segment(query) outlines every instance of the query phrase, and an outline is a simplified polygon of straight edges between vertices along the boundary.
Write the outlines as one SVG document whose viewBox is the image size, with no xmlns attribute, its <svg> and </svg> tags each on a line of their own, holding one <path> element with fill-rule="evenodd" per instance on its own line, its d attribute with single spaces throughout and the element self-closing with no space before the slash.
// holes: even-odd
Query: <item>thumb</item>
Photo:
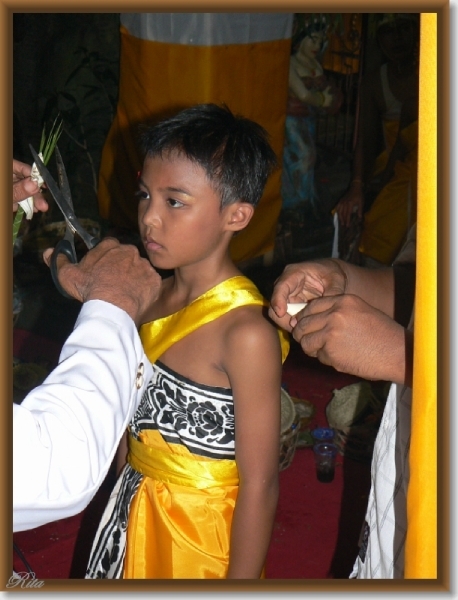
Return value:
<svg viewBox="0 0 458 600">
<path fill-rule="evenodd" d="M 19 202 L 37 193 L 40 189 L 34 181 L 29 178 L 20 180 L 13 184 L 13 202 Z"/>
<path fill-rule="evenodd" d="M 69 260 L 65 254 L 61 253 L 57 256 L 56 263 L 58 272 L 67 264 L 71 264 Z M 55 248 L 47 248 L 43 253 L 42 257 L 45 264 L 49 267 L 51 266 L 51 262 L 53 253 Z"/>
<path fill-rule="evenodd" d="M 282 286 L 278 287 L 280 288 L 275 288 L 272 295 L 270 304 L 272 309 L 279 318 L 283 317 L 286 313 L 287 309 L 287 303 L 288 295 L 289 291 Z"/>
</svg>

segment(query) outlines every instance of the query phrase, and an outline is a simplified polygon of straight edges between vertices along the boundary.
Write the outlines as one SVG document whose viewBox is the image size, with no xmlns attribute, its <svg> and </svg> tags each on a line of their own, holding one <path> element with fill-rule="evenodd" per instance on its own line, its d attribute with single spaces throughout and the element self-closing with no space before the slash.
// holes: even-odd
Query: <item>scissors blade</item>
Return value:
<svg viewBox="0 0 458 600">
<path fill-rule="evenodd" d="M 61 154 L 57 145 L 56 145 L 55 149 L 56 161 L 58 176 L 60 190 L 63 195 L 71 208 L 73 209 L 73 203 L 68 179 L 66 171 Z"/>
<path fill-rule="evenodd" d="M 76 230 L 70 219 L 73 210 L 63 195 L 62 191 L 58 186 L 51 174 L 39 156 L 31 145 L 29 145 L 35 163 L 46 185 L 56 202 L 70 228 L 74 231 Z"/>
<path fill-rule="evenodd" d="M 60 189 L 49 171 L 39 156 L 30 144 L 29 146 L 35 163 L 48 189 L 52 195 L 63 215 L 68 226 L 73 233 L 77 233 L 82 239 L 89 250 L 96 245 L 97 240 L 90 235 L 82 226 L 79 222 L 73 210 L 72 206 L 70 206 L 63 193 Z"/>
</svg>

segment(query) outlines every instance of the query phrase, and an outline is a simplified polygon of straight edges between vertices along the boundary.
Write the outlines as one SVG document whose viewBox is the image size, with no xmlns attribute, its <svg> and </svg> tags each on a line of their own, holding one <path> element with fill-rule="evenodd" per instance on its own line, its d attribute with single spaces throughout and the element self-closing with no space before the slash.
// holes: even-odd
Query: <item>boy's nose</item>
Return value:
<svg viewBox="0 0 458 600">
<path fill-rule="evenodd" d="M 150 202 L 143 216 L 142 220 L 145 225 L 153 226 L 157 227 L 161 221 L 160 213 L 158 209 L 157 203 L 150 201 Z"/>
</svg>

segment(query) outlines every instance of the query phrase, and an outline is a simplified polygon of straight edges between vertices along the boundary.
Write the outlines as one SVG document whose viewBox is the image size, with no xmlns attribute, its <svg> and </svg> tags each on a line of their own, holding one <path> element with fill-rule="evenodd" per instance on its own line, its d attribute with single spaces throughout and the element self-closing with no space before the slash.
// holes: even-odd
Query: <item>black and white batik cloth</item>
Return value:
<svg viewBox="0 0 458 600">
<path fill-rule="evenodd" d="M 158 361 L 153 366 L 153 376 L 145 392 L 129 427 L 130 434 L 139 440 L 140 431 L 157 429 L 167 443 L 184 445 L 194 454 L 215 459 L 235 459 L 234 412 L 232 390 L 225 388 L 214 387 L 198 384 L 170 369 Z M 122 578 L 130 505 L 143 477 L 128 464 L 124 468 L 113 490 L 101 521 L 93 545 L 85 578 Z"/>
<path fill-rule="evenodd" d="M 374 447 L 371 470 L 372 481 L 365 521 L 361 537 L 359 554 L 354 565 L 350 578 L 373 579 L 400 579 L 404 577 L 404 554 L 407 530 L 407 491 L 409 480 L 409 456 L 411 427 L 411 389 L 400 385 L 392 384 L 388 397 Z"/>
<path fill-rule="evenodd" d="M 93 544 L 86 574 L 86 578 L 93 579 L 107 578 L 112 579 L 122 578 L 127 536 L 127 527 L 130 504 L 143 476 L 126 464 L 111 494 L 100 524 Z"/>
</svg>

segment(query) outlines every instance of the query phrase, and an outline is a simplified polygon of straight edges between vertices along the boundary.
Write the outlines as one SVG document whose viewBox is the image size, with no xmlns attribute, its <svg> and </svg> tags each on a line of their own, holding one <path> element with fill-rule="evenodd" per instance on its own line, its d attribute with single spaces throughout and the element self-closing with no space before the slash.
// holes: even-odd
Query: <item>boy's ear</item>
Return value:
<svg viewBox="0 0 458 600">
<path fill-rule="evenodd" d="M 229 205 L 228 209 L 227 230 L 236 232 L 243 229 L 247 226 L 251 219 L 253 215 L 254 211 L 254 206 L 248 203 L 244 202 L 238 202 L 231 205 Z"/>
</svg>

